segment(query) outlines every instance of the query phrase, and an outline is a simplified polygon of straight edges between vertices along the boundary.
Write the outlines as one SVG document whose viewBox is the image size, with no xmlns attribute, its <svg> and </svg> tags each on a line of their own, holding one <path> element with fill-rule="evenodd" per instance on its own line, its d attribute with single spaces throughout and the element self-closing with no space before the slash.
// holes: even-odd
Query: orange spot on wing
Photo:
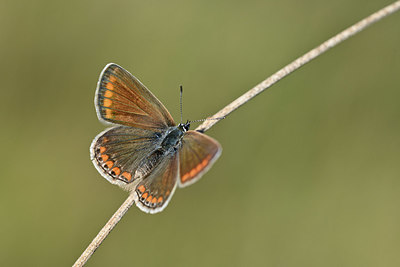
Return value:
<svg viewBox="0 0 400 267">
<path fill-rule="evenodd" d="M 200 165 L 204 168 L 204 167 L 208 165 L 209 161 L 208 159 L 204 159 L 201 163 Z"/>
<path fill-rule="evenodd" d="M 132 178 L 131 174 L 127 172 L 123 172 L 121 175 L 123 177 L 127 180 L 130 181 Z"/>
<path fill-rule="evenodd" d="M 104 147 L 100 147 L 100 153 L 103 154 L 106 150 L 106 148 Z"/>
<path fill-rule="evenodd" d="M 148 194 L 147 192 L 142 195 L 142 196 L 145 200 L 147 198 Z"/>
<path fill-rule="evenodd" d="M 115 172 L 114 173 L 118 176 L 120 173 L 120 169 L 121 168 L 115 167 L 111 170 Z"/>
<path fill-rule="evenodd" d="M 193 177 L 198 173 L 196 169 L 192 169 L 189 174 L 190 174 L 191 177 Z"/>
<path fill-rule="evenodd" d="M 184 183 L 187 179 L 191 178 L 190 177 L 190 174 L 186 173 L 186 174 L 181 177 L 183 178 L 181 178 Z"/>
<path fill-rule="evenodd" d="M 106 98 L 105 100 L 104 98 L 103 105 L 106 107 L 110 107 L 112 105 L 112 101 L 111 100 Z"/>
<path fill-rule="evenodd" d="M 104 94 L 105 97 L 110 98 L 114 95 L 113 94 L 111 91 L 107 90 Z"/>
<path fill-rule="evenodd" d="M 196 168 L 196 172 L 198 173 L 205 167 L 201 164 L 202 163 L 198 164 Z"/>
<path fill-rule="evenodd" d="M 109 83 L 106 84 L 106 88 L 110 90 L 113 90 L 114 88 L 113 84 L 109 82 Z"/>
<path fill-rule="evenodd" d="M 155 197 L 154 197 L 151 202 L 153 203 L 153 204 L 157 202 L 157 198 Z"/>
<path fill-rule="evenodd" d="M 162 196 L 161 198 L 160 196 L 157 200 L 158 203 L 162 202 L 163 200 Z"/>
<path fill-rule="evenodd" d="M 152 198 L 151 194 L 146 200 L 146 201 L 151 202 Z"/>
<path fill-rule="evenodd" d="M 109 79 L 111 82 L 115 82 L 116 81 L 116 77 L 114 76 L 110 76 Z"/>
<path fill-rule="evenodd" d="M 142 194 L 145 190 L 145 187 L 142 185 L 138 187 L 138 189 Z"/>
<path fill-rule="evenodd" d="M 112 110 L 110 109 L 106 109 L 105 111 L 106 115 L 106 118 L 112 118 L 113 116 L 112 114 Z"/>
<path fill-rule="evenodd" d="M 106 137 L 103 137 L 102 142 L 104 143 L 106 143 L 110 140 Z"/>
<path fill-rule="evenodd" d="M 115 164 L 111 161 L 108 161 L 105 163 L 106 165 L 109 169 L 113 167 L 112 166 Z"/>
<path fill-rule="evenodd" d="M 104 154 L 100 156 L 102 157 L 101 158 L 103 162 L 107 161 L 109 157 L 108 155 Z"/>
</svg>

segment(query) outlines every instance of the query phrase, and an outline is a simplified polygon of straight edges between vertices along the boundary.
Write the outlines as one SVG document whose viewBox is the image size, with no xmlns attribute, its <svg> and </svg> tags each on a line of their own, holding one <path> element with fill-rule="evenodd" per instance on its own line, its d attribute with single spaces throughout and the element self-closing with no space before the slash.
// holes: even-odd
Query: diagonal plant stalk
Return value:
<svg viewBox="0 0 400 267">
<path fill-rule="evenodd" d="M 387 16 L 392 14 L 400 9 L 400 0 L 385 7 L 362 20 L 351 26 L 295 60 L 278 71 L 265 80 L 260 83 L 232 102 L 218 112 L 210 118 L 218 118 L 225 117 L 245 103 L 260 93 L 264 91 L 280 80 L 318 56 L 369 26 Z M 114 214 L 78 259 L 73 266 L 83 266 L 128 210 L 134 203 L 134 193 L 131 193 L 121 206 Z M 195 129 L 204 133 L 215 124 L 220 120 L 207 120 Z"/>
</svg>

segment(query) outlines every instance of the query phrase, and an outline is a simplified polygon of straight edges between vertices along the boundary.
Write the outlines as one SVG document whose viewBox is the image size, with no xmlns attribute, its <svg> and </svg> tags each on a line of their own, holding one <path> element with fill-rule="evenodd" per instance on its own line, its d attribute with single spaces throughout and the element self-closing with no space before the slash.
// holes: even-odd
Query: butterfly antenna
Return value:
<svg viewBox="0 0 400 267">
<path fill-rule="evenodd" d="M 200 120 L 187 121 L 191 123 L 194 122 L 200 122 L 208 120 L 220 120 L 225 119 L 225 115 L 224 117 L 212 118 L 198 119 Z"/>
<path fill-rule="evenodd" d="M 181 119 L 180 123 L 182 124 L 183 118 L 183 113 L 182 109 L 183 111 L 182 105 L 183 107 L 182 100 L 183 91 L 183 87 L 184 86 L 180 85 L 180 111 Z"/>
</svg>

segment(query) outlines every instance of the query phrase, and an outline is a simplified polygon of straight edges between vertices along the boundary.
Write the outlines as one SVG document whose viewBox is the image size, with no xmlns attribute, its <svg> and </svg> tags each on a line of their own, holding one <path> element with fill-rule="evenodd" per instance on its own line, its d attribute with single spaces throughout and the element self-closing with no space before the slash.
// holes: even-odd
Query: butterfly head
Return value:
<svg viewBox="0 0 400 267">
<path fill-rule="evenodd" d="M 183 132 L 185 132 L 189 130 L 191 122 L 189 120 L 185 123 L 180 123 L 178 126 L 179 129 Z"/>
</svg>

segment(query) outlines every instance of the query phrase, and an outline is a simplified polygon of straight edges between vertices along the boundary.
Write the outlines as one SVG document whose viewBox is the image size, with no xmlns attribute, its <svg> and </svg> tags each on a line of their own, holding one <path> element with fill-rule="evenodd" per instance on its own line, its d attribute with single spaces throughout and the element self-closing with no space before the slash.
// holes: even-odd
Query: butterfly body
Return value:
<svg viewBox="0 0 400 267">
<path fill-rule="evenodd" d="M 192 184 L 204 174 L 221 154 L 222 149 L 217 141 L 199 132 L 190 130 L 190 122 L 176 125 L 170 114 L 162 104 L 144 85 L 128 72 L 118 65 L 112 63 L 107 65 L 101 74 L 96 91 L 95 102 L 96 109 L 99 120 L 116 125 L 99 134 L 93 141 L 90 149 L 92 161 L 99 172 L 110 182 L 136 195 L 135 203 L 141 210 L 151 213 L 159 212 L 166 207 L 177 186 L 182 187 Z"/>
<path fill-rule="evenodd" d="M 182 129 L 181 124 L 175 127 L 171 127 L 167 129 L 164 137 L 161 137 L 162 142 L 159 145 L 155 147 L 155 150 L 142 160 L 139 164 L 134 176 L 135 179 L 141 178 L 145 178 L 157 165 L 160 161 L 160 159 L 173 153 L 176 153 L 179 148 L 180 143 L 181 145 L 181 140 L 186 131 Z"/>
</svg>

